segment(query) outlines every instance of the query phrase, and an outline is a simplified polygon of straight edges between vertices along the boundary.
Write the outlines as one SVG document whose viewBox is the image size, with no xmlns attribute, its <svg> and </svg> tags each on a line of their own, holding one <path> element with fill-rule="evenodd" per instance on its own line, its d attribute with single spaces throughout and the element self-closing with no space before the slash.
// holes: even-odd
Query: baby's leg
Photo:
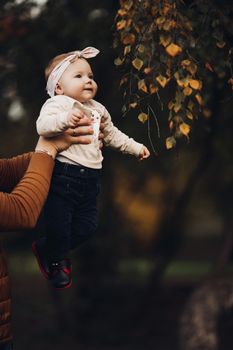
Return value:
<svg viewBox="0 0 233 350">
<path fill-rule="evenodd" d="M 47 250 L 48 258 L 49 262 L 60 261 L 67 258 L 68 256 L 70 245 L 70 232 L 72 217 L 72 210 L 73 206 L 71 202 L 66 198 L 66 193 L 67 191 L 65 183 L 64 185 L 58 184 L 54 181 L 51 188 L 45 207 L 45 220 L 46 224 L 47 246 Z M 57 186 L 60 186 L 58 192 L 56 189 Z"/>
<path fill-rule="evenodd" d="M 98 221 L 97 198 L 99 191 L 100 186 L 97 182 L 94 187 L 91 191 L 90 190 L 80 203 L 73 214 L 71 227 L 70 248 L 74 249 L 80 245 L 85 242 L 91 237 L 92 237 L 96 230 Z"/>
</svg>

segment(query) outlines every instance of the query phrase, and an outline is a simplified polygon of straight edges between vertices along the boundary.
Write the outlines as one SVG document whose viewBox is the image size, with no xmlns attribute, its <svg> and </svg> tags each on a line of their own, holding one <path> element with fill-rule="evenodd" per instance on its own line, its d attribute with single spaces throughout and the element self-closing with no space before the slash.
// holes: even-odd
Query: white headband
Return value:
<svg viewBox="0 0 233 350">
<path fill-rule="evenodd" d="M 52 97 L 54 96 L 56 86 L 59 80 L 64 72 L 70 64 L 75 58 L 84 58 L 86 59 L 94 57 L 99 53 L 99 50 L 93 47 L 88 47 L 80 51 L 75 51 L 70 55 L 63 60 L 58 64 L 57 64 L 48 77 L 46 89 L 48 94 Z"/>
</svg>

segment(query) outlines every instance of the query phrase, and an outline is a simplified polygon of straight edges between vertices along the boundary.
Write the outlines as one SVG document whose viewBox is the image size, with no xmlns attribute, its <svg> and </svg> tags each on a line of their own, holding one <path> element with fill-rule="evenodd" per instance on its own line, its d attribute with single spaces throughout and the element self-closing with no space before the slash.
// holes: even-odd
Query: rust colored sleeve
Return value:
<svg viewBox="0 0 233 350">
<path fill-rule="evenodd" d="M 13 157 L 9 159 L 0 159 L 0 191 L 9 192 L 13 191 L 12 190 L 23 176 L 29 164 L 31 157 L 33 153 L 25 153 L 25 154 L 15 157 Z"/>
<path fill-rule="evenodd" d="M 4 167 L 0 169 L 0 176 L 3 176 L 2 171 L 7 178 L 9 172 L 13 171 L 15 175 L 13 179 L 20 178 L 24 172 L 24 175 L 18 184 L 14 188 L 11 193 L 0 192 L 0 231 L 5 231 L 23 229 L 32 228 L 35 226 L 48 193 L 52 173 L 54 165 L 54 161 L 49 155 L 40 153 L 34 153 L 30 155 L 30 160 L 27 167 L 26 165 L 27 161 L 25 160 L 20 164 L 19 160 L 16 161 L 18 165 Z M 9 183 L 5 183 L 6 187 L 9 187 Z M 2 181 L 0 181 L 2 186 Z M 25 173 L 26 166 L 27 168 Z"/>
</svg>

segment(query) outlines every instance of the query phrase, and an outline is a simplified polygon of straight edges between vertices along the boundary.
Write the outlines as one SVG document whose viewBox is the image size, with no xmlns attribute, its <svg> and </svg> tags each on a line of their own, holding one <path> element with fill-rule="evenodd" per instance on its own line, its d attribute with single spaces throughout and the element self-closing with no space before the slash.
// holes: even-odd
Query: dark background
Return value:
<svg viewBox="0 0 233 350">
<path fill-rule="evenodd" d="M 32 2 L 1 1 L 0 32 L 0 90 L 1 94 L 0 117 L 1 157 L 7 157 L 34 149 L 37 139 L 35 124 L 41 106 L 47 97 L 45 92 L 44 69 L 51 56 L 92 45 L 102 52 L 92 61 L 95 78 L 99 86 L 97 98 L 109 111 L 116 126 L 150 148 L 152 157 L 142 163 L 128 156 L 104 148 L 103 190 L 100 199 L 100 218 L 96 237 L 73 254 L 73 287 L 61 292 L 53 291 L 40 274 L 31 250 L 31 242 L 43 234 L 43 212 L 35 231 L 2 233 L 2 240 L 6 251 L 12 283 L 13 311 L 13 326 L 16 350 L 31 349 L 83 349 L 87 350 L 114 349 L 126 350 L 215 349 L 232 350 L 232 306 L 233 302 L 232 261 L 232 106 L 232 95 L 211 91 L 215 114 L 211 120 L 200 119 L 195 123 L 189 143 L 185 142 L 173 151 L 165 150 L 163 138 L 167 131 L 163 121 L 167 112 L 158 112 L 162 138 L 158 139 L 156 125 L 151 125 L 152 140 L 158 155 L 154 154 L 149 143 L 147 125 L 137 121 L 137 112 L 132 112 L 123 118 L 121 111 L 123 103 L 122 94 L 118 87 L 122 72 L 113 63 L 117 55 L 112 46 L 114 29 L 114 19 L 119 3 L 113 0 L 87 1 L 58 0 L 32 6 Z"/>
</svg>

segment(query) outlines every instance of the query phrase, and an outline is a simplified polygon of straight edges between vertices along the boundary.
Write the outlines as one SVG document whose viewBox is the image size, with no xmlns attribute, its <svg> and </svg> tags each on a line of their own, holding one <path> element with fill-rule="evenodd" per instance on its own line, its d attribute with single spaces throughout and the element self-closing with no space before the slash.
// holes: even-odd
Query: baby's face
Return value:
<svg viewBox="0 0 233 350">
<path fill-rule="evenodd" d="M 59 81 L 55 90 L 57 94 L 62 94 L 73 98 L 80 102 L 86 102 L 93 98 L 96 94 L 97 90 L 97 85 L 94 79 L 93 74 L 91 68 L 89 64 L 85 59 L 80 58 L 75 61 L 69 65 L 61 77 Z"/>
</svg>

